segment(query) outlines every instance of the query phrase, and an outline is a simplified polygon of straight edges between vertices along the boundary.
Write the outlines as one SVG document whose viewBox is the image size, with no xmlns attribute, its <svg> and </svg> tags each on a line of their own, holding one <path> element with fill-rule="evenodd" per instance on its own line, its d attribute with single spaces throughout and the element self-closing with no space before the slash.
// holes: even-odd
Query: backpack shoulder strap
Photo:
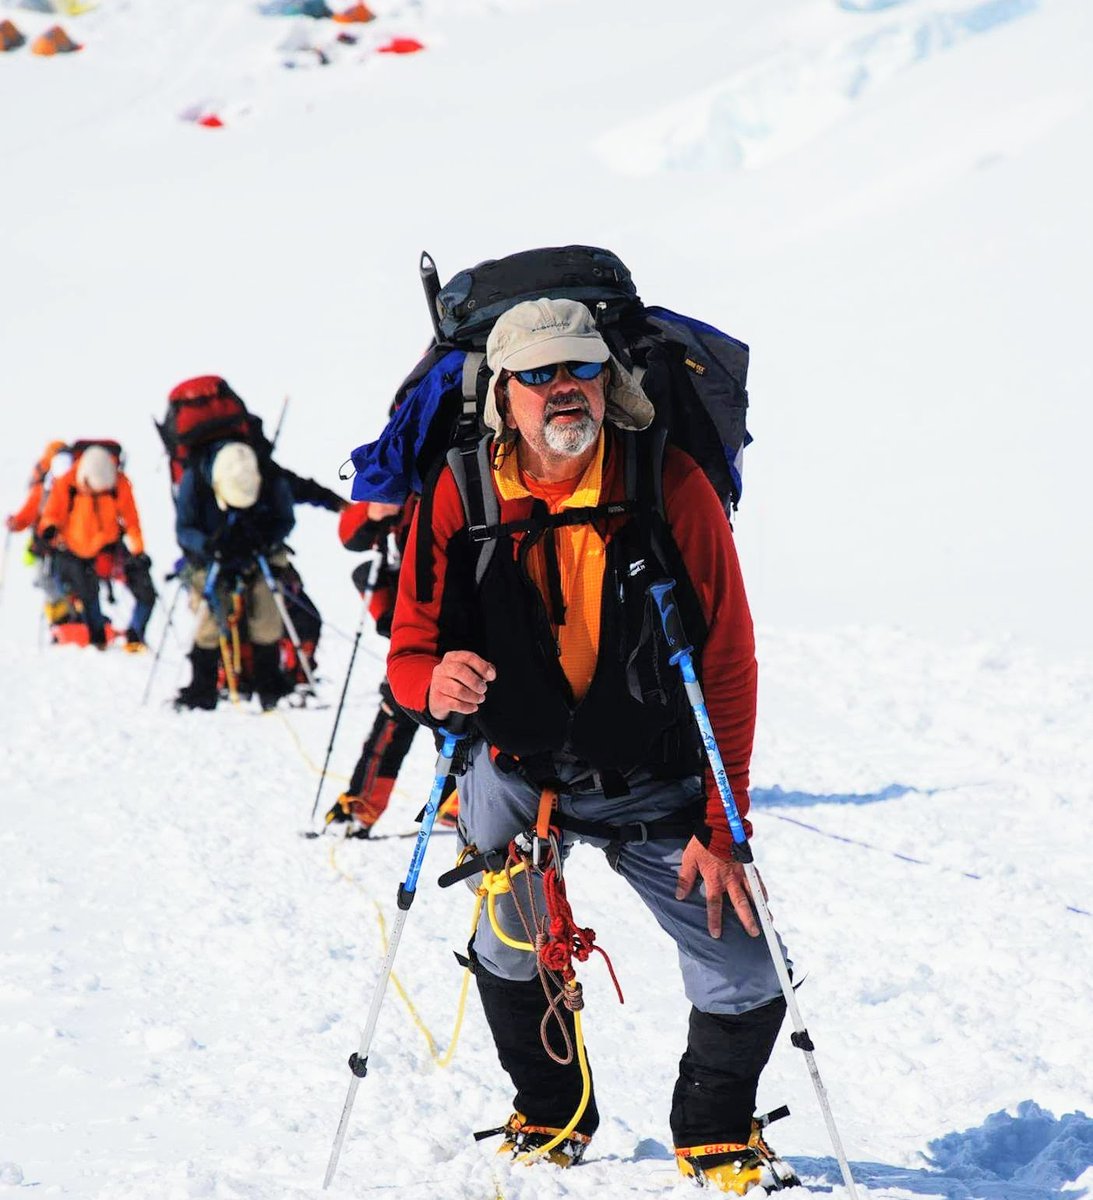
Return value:
<svg viewBox="0 0 1093 1200">
<path fill-rule="evenodd" d="M 465 354 L 461 377 L 462 406 L 455 430 L 454 445 L 443 458 L 439 458 L 423 481 L 415 557 L 416 592 L 420 602 L 431 603 L 434 593 L 432 516 L 436 487 L 445 464 L 449 465 L 453 471 L 469 527 L 484 525 L 485 499 L 482 479 L 488 479 L 488 437 L 480 440 L 478 413 L 478 382 L 485 360 L 484 353 L 475 351 Z"/>
<path fill-rule="evenodd" d="M 478 550 L 475 572 L 476 584 L 480 582 L 489 564 L 497 539 L 490 532 L 498 527 L 500 516 L 500 503 L 490 480 L 490 450 L 492 435 L 485 435 L 473 446 L 458 446 L 449 451 L 447 461 L 452 471 L 463 506 L 471 542 Z"/>
<path fill-rule="evenodd" d="M 663 485 L 663 475 L 668 432 L 662 427 L 656 426 L 648 431 L 625 435 L 624 475 L 627 498 L 633 500 L 642 543 L 649 547 L 659 561 L 666 566 L 675 563 L 679 558 L 667 519 Z"/>
</svg>

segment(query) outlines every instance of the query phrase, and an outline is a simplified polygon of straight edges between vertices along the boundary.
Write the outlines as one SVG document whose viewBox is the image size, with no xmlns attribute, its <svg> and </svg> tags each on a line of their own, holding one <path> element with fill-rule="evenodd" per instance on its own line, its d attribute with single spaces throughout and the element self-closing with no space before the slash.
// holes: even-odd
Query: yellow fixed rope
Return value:
<svg viewBox="0 0 1093 1200">
<path fill-rule="evenodd" d="M 438 1052 L 435 1039 L 419 1015 L 408 993 L 396 974 L 392 971 L 390 978 L 407 1008 L 412 1021 L 424 1037 L 432 1059 L 439 1069 L 447 1068 L 453 1060 L 464 1019 L 471 973 L 468 967 L 464 972 L 455 1022 L 446 1052 L 442 1056 Z M 370 900 L 375 906 L 385 953 L 388 945 L 386 922 L 380 905 L 371 897 L 354 877 L 343 869 L 336 859 L 337 842 L 331 844 L 330 865 L 340 877 L 347 881 Z M 479 897 L 474 909 L 471 933 L 472 938 L 479 920 L 483 901 Z"/>
<path fill-rule="evenodd" d="M 310 755 L 298 733 L 284 712 L 279 708 L 275 710 L 288 731 L 299 754 L 309 769 L 316 775 L 322 775 L 322 770 Z M 348 785 L 350 781 L 350 777 L 327 771 L 326 778 Z M 409 793 L 396 786 L 392 791 L 392 796 L 406 800 L 410 799 Z"/>
<path fill-rule="evenodd" d="M 532 944 L 511 938 L 502 928 L 496 914 L 496 897 L 511 892 L 511 878 L 527 868 L 526 862 L 522 861 L 508 871 L 484 872 L 481 883 L 477 889 L 478 903 L 473 931 L 477 926 L 477 916 L 484 896 L 487 900 L 487 910 L 492 930 L 501 942 L 512 948 L 535 953 L 537 948 Z M 573 1014 L 578 1063 L 582 1079 L 582 1093 L 578 1106 L 568 1124 L 547 1143 L 533 1151 L 518 1157 L 515 1161 L 529 1165 L 543 1157 L 569 1137 L 585 1112 L 591 1095 L 591 1079 L 586 1057 L 580 1009 L 574 1009 Z M 567 991 L 576 988 L 575 982 L 566 983 Z"/>
<path fill-rule="evenodd" d="M 586 1110 L 591 1093 L 591 1081 L 585 1049 L 580 1011 L 576 1009 L 573 1013 L 574 1019 L 574 1029 L 578 1060 L 582 1081 L 582 1092 L 579 1104 L 567 1125 L 547 1143 L 533 1151 L 515 1160 L 528 1166 L 546 1155 L 570 1136 Z"/>
<path fill-rule="evenodd" d="M 299 735 L 285 713 L 278 707 L 275 711 L 288 731 L 300 755 L 310 770 L 317 775 L 322 775 L 321 768 L 316 764 L 309 754 Z M 341 783 L 348 784 L 350 781 L 349 777 L 333 773 L 328 771 L 326 777 Z"/>
</svg>

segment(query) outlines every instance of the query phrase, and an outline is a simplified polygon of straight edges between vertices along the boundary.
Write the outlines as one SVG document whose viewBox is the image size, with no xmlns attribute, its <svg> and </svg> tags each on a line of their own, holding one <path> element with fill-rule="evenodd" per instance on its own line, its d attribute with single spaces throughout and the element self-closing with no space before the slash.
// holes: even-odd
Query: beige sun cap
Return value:
<svg viewBox="0 0 1093 1200">
<path fill-rule="evenodd" d="M 514 372 L 564 362 L 601 362 L 611 364 L 606 389 L 606 419 L 624 429 L 641 430 L 651 425 L 655 413 L 653 407 L 635 379 L 611 354 L 586 305 L 574 300 L 541 298 L 516 304 L 498 318 L 487 340 L 486 358 L 491 374 L 483 414 L 484 423 L 497 434 L 503 427 L 495 392 L 502 371 Z"/>
<path fill-rule="evenodd" d="M 109 491 L 115 487 L 117 482 L 117 463 L 113 455 L 103 446 L 91 445 L 79 457 L 76 474 L 76 484 L 92 492 L 102 492 Z"/>
<path fill-rule="evenodd" d="M 517 304 L 499 316 L 488 338 L 486 350 L 488 364 L 492 373 L 497 376 L 502 370 L 517 371 L 568 361 L 589 362 L 606 362 L 610 356 L 610 351 L 596 327 L 590 312 L 584 304 L 574 300 L 542 298 Z"/>
<path fill-rule="evenodd" d="M 256 454 L 253 448 L 246 443 L 233 441 L 222 446 L 213 459 L 211 479 L 214 496 L 220 509 L 244 509 L 252 507 L 257 501 L 261 488 L 261 478 Z"/>
</svg>

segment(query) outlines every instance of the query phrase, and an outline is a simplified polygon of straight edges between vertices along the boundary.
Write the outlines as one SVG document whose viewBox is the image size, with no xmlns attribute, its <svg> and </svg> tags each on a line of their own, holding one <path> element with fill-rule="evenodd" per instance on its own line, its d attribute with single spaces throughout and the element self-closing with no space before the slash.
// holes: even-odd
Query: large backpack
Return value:
<svg viewBox="0 0 1093 1200">
<path fill-rule="evenodd" d="M 532 250 L 489 261 L 458 273 L 442 288 L 431 256 L 422 254 L 421 273 L 433 323 L 435 341 L 397 391 L 390 420 L 379 438 L 352 451 L 354 499 L 402 504 L 412 492 L 423 497 L 422 522 L 428 518 L 432 489 L 450 448 L 458 447 L 471 479 L 460 490 L 472 507 L 485 487 L 472 459 L 484 430 L 481 415 L 489 378 L 483 348 L 497 316 L 518 302 L 541 297 L 575 299 L 587 304 L 614 356 L 633 372 L 656 409 L 655 425 L 671 443 L 686 451 L 702 467 L 728 511 L 737 507 L 742 493 L 742 452 L 751 439 L 746 429 L 748 346 L 712 326 L 661 307 L 643 305 L 628 269 L 614 253 L 597 247 L 569 246 Z M 419 544 L 418 595 L 431 594 L 430 581 L 423 576 L 429 548 Z M 477 514 L 467 512 L 472 528 Z"/>
<path fill-rule="evenodd" d="M 210 375 L 184 380 L 169 393 L 167 410 L 163 422 L 154 422 L 169 457 L 171 486 L 176 489 L 194 452 L 214 442 L 231 439 L 250 440 L 253 419 L 242 400 L 222 377 Z"/>
</svg>

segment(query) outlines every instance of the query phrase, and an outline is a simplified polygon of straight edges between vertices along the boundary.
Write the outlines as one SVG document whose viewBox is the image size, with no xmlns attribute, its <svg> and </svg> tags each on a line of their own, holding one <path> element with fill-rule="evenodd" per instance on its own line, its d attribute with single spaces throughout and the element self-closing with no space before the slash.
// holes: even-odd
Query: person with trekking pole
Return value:
<svg viewBox="0 0 1093 1200">
<path fill-rule="evenodd" d="M 280 670 L 280 644 L 284 628 L 275 593 L 258 563 L 261 557 L 268 571 L 289 561 L 282 544 L 295 524 L 289 485 L 278 476 L 262 476 L 254 449 L 243 441 L 226 441 L 183 473 L 176 501 L 176 534 L 187 561 L 182 573 L 191 595 L 191 607 L 198 617 L 191 654 L 192 680 L 174 699 L 176 709 L 215 709 L 218 697 L 218 668 L 222 660 L 228 677 L 237 674 L 242 623 L 253 650 L 252 682 L 263 710 L 272 710 L 288 688 Z"/>
<path fill-rule="evenodd" d="M 39 537 L 37 525 L 55 480 L 66 473 L 73 463 L 68 444 L 61 440 L 51 440 L 33 467 L 26 497 L 22 505 L 5 519 L 5 533 L 3 558 L 0 562 L 0 595 L 6 580 L 8 553 L 13 533 L 29 531 L 26 559 L 28 565 L 38 564 L 36 584 L 45 593 L 45 614 L 48 622 L 53 623 L 71 615 L 71 609 L 61 584 L 57 579 L 48 545 Z"/>
<path fill-rule="evenodd" d="M 709 715 L 736 808 L 746 827 L 757 674 L 751 618 L 727 514 L 704 471 L 654 427 L 654 408 L 633 375 L 612 352 L 584 303 L 546 298 L 514 304 L 498 316 L 486 343 L 485 438 L 468 452 L 452 451 L 434 489 L 427 532 L 420 508 L 404 553 L 417 562 L 419 538 L 429 535 L 430 595 L 421 596 L 420 572 L 402 572 L 387 669 L 395 697 L 407 712 L 434 730 L 461 713 L 471 721 L 460 790 L 459 834 L 470 856 L 458 872 L 512 873 L 512 888 L 491 896 L 492 920 L 480 923 L 469 948 L 484 1013 L 516 1097 L 499 1152 L 572 1165 L 584 1157 L 601 1117 L 574 1010 L 555 1005 L 541 970 L 551 970 L 527 913 L 559 912 L 557 878 L 566 855 L 578 841 L 596 846 L 649 909 L 677 950 L 691 1017 L 669 1115 L 679 1172 L 724 1195 L 791 1186 L 797 1177 L 766 1141 L 767 1118 L 754 1113 L 757 1087 L 787 1010 L 779 976 L 762 936 L 749 877 L 733 854 L 734 838 L 649 588 L 665 576 L 676 579 L 675 600 L 693 637 Z M 540 1037 L 547 1011 L 581 1053 L 560 1054 Z"/>
<path fill-rule="evenodd" d="M 69 596 L 70 607 L 86 627 L 86 642 L 101 650 L 106 647 L 111 631 L 101 605 L 100 588 L 105 584 L 109 601 L 114 601 L 113 580 L 124 580 L 134 599 L 123 643 L 128 652 L 145 652 L 144 631 L 157 599 L 151 575 L 151 559 L 145 551 L 139 515 L 131 483 L 122 468 L 123 452 L 119 443 L 109 439 L 80 440 L 72 444 L 73 466 L 55 479 L 38 520 L 38 536 L 51 552 L 56 580 Z"/>
<path fill-rule="evenodd" d="M 373 723 L 353 770 L 347 787 L 324 816 L 324 830 L 350 838 L 367 839 L 388 807 L 402 765 L 409 752 L 419 725 L 396 703 L 386 677 L 379 686 L 380 697 Z M 367 558 L 355 567 L 351 575 L 380 636 L 389 638 L 403 551 L 416 505 L 413 495 L 402 505 L 373 502 L 354 503 L 346 508 L 339 519 L 339 537 L 347 550 L 364 552 Z M 439 823 L 449 830 L 454 828 L 459 804 L 453 781 L 448 783 L 438 816 Z"/>
</svg>

